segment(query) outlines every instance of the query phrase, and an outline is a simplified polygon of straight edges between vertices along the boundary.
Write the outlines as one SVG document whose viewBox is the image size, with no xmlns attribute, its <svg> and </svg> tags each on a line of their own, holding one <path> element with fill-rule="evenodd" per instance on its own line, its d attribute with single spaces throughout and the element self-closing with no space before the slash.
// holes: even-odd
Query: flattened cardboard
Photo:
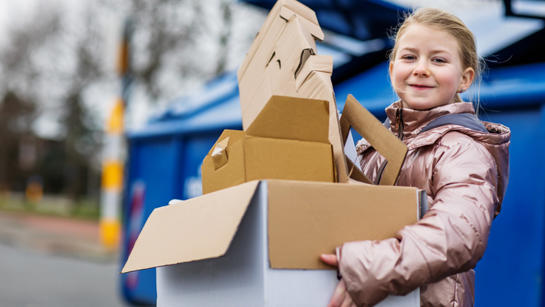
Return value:
<svg viewBox="0 0 545 307">
<path fill-rule="evenodd" d="M 403 226 L 416 222 L 419 216 L 419 189 L 408 187 L 390 187 L 359 184 L 342 184 L 269 180 L 267 184 L 268 188 L 268 232 L 270 268 L 283 268 L 332 269 L 320 263 L 318 259 L 319 254 L 333 251 L 335 247 L 344 242 L 361 239 L 380 239 L 391 236 Z M 175 204 L 155 209 L 146 222 L 122 271 L 122 273 L 154 267 L 218 257 L 225 254 L 258 187 L 259 182 L 253 181 Z"/>
<path fill-rule="evenodd" d="M 244 130 L 248 129 L 257 115 L 272 95 L 278 95 L 320 99 L 329 101 L 329 141 L 333 147 L 337 182 L 348 182 L 347 167 L 344 157 L 336 104 L 330 77 L 332 69 L 332 61 L 331 57 L 316 56 L 315 38 L 323 38 L 323 34 L 317 35 L 319 27 L 313 11 L 294 1 L 283 2 L 279 0 L 268 16 L 238 72 L 239 89 Z"/>
<path fill-rule="evenodd" d="M 309 50 L 313 55 L 315 52 L 315 46 L 307 40 L 307 36 L 308 32 L 303 27 L 299 19 L 295 16 L 287 22 L 284 30 L 275 43 L 271 54 L 267 57 L 267 61 L 261 70 L 256 70 L 255 75 L 251 76 L 244 76 L 239 82 L 239 87 L 243 127 L 245 131 L 253 122 L 259 113 L 265 106 L 272 95 L 289 96 L 296 96 L 295 79 L 295 72 L 300 65 L 303 65 L 301 55 L 305 53 L 305 50 Z M 305 98 L 314 98 L 312 97 L 302 97 Z"/>
<path fill-rule="evenodd" d="M 123 268 L 122 273 L 154 267 L 192 261 L 209 258 L 218 257 L 225 253 L 250 202 L 259 183 L 255 181 L 242 184 L 220 192 L 207 194 L 175 205 L 170 205 L 154 209 L 145 224 Z"/>
<path fill-rule="evenodd" d="M 243 131 L 225 130 L 204 160 L 201 168 L 202 176 L 202 190 L 204 194 L 233 186 L 245 182 L 258 179 L 276 179 L 334 182 L 335 177 L 331 146 L 328 142 L 312 142 L 294 140 L 248 136 Z M 211 154 L 215 151 L 215 147 L 223 143 L 226 138 L 230 138 L 226 148 L 226 156 L 229 160 L 218 168 L 217 162 Z"/>
<path fill-rule="evenodd" d="M 408 150 L 405 144 L 395 136 L 388 130 L 366 109 L 351 95 L 348 95 L 340 121 L 343 142 L 346 142 L 351 126 L 378 151 L 388 161 L 381 178 L 379 184 L 384 185 L 394 185 L 397 180 L 401 167 L 405 159 Z"/>
<path fill-rule="evenodd" d="M 288 20 L 293 16 L 287 15 L 290 14 L 300 16 L 307 21 L 306 25 L 313 36 L 320 40 L 323 40 L 324 35 L 320 28 L 314 11 L 297 1 L 293 0 L 278 0 L 269 13 L 264 23 L 253 42 L 238 72 L 238 79 L 240 80 L 242 76 L 252 64 L 258 64 L 254 58 L 263 58 L 263 54 L 271 51 L 264 47 L 263 44 L 264 39 L 275 40 L 282 30 L 286 20 Z"/>
</svg>

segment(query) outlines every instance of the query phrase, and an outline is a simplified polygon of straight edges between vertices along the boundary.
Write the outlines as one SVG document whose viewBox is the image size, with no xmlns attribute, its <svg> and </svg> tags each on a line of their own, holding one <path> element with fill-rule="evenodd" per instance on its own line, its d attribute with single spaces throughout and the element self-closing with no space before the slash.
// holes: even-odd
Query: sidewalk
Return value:
<svg viewBox="0 0 545 307">
<path fill-rule="evenodd" d="M 109 251 L 100 243 L 99 234 L 99 225 L 97 222 L 67 218 L 0 211 L 0 244 L 6 244 L 24 248 L 33 249 L 52 254 L 80 258 L 92 261 L 105 262 L 114 262 L 118 261 L 118 251 Z"/>
</svg>

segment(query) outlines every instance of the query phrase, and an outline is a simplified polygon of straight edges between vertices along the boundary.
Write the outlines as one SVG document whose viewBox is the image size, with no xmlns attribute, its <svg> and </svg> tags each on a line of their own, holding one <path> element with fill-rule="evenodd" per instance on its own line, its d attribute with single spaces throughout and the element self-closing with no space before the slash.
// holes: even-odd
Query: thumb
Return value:
<svg viewBox="0 0 545 307">
<path fill-rule="evenodd" d="M 322 261 L 327 264 L 333 266 L 338 266 L 338 262 L 337 258 L 335 254 L 321 254 L 320 257 L 321 261 Z"/>
</svg>

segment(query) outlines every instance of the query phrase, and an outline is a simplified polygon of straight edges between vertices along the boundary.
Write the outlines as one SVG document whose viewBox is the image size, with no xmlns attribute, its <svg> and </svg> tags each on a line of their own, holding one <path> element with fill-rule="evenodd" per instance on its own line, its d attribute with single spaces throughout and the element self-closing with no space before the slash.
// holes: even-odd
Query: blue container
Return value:
<svg viewBox="0 0 545 307">
<path fill-rule="evenodd" d="M 201 177 L 200 168 L 202 160 L 215 142 L 224 128 L 241 129 L 241 119 L 236 78 L 235 74 L 228 74 L 207 85 L 199 95 L 180 99 L 189 106 L 179 111 L 169 110 L 142 128 L 128 133 L 128 159 L 124 195 L 123 218 L 122 263 L 124 264 L 136 239 L 148 217 L 154 208 L 166 205 L 172 199 L 188 199 L 201 194 Z M 155 268 L 121 275 L 120 285 L 123 296 L 128 302 L 139 304 L 154 304 L 156 299 Z"/>
</svg>

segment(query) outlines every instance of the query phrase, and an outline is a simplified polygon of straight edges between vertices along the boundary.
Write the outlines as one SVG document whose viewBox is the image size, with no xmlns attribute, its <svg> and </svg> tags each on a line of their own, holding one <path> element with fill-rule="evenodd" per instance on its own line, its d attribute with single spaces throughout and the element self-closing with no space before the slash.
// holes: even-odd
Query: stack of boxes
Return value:
<svg viewBox="0 0 545 307">
<path fill-rule="evenodd" d="M 313 11 L 294 0 L 279 0 L 271 11 L 238 72 L 239 89 L 244 131 L 225 130 L 205 158 L 202 166 L 203 196 L 184 201 L 172 201 L 169 205 L 155 209 L 146 222 L 124 267 L 123 272 L 157 267 L 157 283 L 158 305 L 205 306 L 325 306 L 337 282 L 335 271 L 319 261 L 319 254 L 334 252 L 335 248 L 348 241 L 389 238 L 404 226 L 416 222 L 423 213 L 425 195 L 419 189 L 393 186 L 408 149 L 350 96 L 347 100 L 340 123 L 331 82 L 332 58 L 316 54 L 315 39 L 322 39 L 323 35 Z M 368 181 L 345 156 L 343 147 L 352 126 L 387 158 L 388 162 L 379 187 L 354 180 Z M 419 306 L 419 294 L 418 290 L 404 297 L 389 297 L 380 306 Z"/>
</svg>

